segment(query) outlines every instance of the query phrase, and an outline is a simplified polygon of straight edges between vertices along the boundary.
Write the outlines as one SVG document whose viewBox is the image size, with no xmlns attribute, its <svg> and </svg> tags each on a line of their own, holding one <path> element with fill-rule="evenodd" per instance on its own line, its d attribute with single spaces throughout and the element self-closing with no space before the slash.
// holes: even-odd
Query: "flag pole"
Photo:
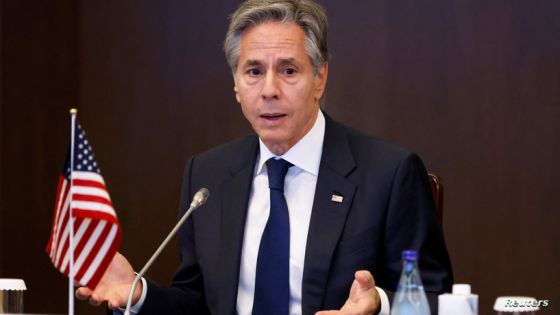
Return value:
<svg viewBox="0 0 560 315">
<path fill-rule="evenodd" d="M 74 313 L 74 244 L 74 228 L 73 205 L 73 176 L 72 176 L 74 169 L 75 136 L 76 124 L 77 108 L 71 108 L 69 112 L 71 116 L 71 133 L 70 156 L 70 185 L 69 196 L 70 200 L 69 215 L 70 224 L 69 225 L 70 230 L 69 237 L 69 249 L 70 253 L 69 258 L 69 280 L 68 303 L 68 314 L 73 315 Z"/>
</svg>

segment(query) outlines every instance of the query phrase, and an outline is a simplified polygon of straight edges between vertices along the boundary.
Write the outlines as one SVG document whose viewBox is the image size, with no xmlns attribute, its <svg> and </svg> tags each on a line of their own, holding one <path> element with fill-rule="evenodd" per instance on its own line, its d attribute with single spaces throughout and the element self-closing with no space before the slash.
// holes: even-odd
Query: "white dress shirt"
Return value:
<svg viewBox="0 0 560 315">
<path fill-rule="evenodd" d="M 284 159 L 294 165 L 288 171 L 285 178 L 285 188 L 284 192 L 288 207 L 290 224 L 290 260 L 289 265 L 290 281 L 290 315 L 301 315 L 302 284 L 307 237 L 320 164 L 325 130 L 325 118 L 320 110 L 318 116 L 311 130 L 297 143 L 282 156 L 277 157 L 259 139 L 260 147 L 260 153 L 255 168 L 249 203 L 242 250 L 237 299 L 237 314 L 242 315 L 251 315 L 254 295 L 257 258 L 261 238 L 267 222 L 270 210 L 270 195 L 268 185 L 267 170 L 264 163 L 269 159 L 275 157 Z M 389 304 L 388 299 L 384 291 L 378 288 L 382 303 L 382 315 L 389 315 Z"/>
<path fill-rule="evenodd" d="M 268 185 L 267 169 L 264 163 L 270 158 L 282 158 L 294 165 L 288 171 L 285 178 L 285 188 L 284 192 L 289 210 L 290 230 L 290 260 L 289 264 L 290 284 L 290 315 L 301 315 L 302 285 L 307 236 L 321 158 L 325 129 L 325 118 L 320 110 L 318 116 L 312 128 L 304 137 L 282 156 L 275 156 L 264 144 L 259 138 L 260 153 L 255 166 L 243 241 L 237 299 L 237 315 L 251 315 L 254 296 L 256 268 L 259 245 L 270 211 L 270 197 Z M 389 302 L 386 293 L 381 289 L 376 287 L 381 298 L 381 310 L 380 315 L 390 315 Z M 136 314 L 140 309 L 145 299 L 147 287 L 144 281 L 142 298 L 133 307 L 131 313 Z"/>
<path fill-rule="evenodd" d="M 290 259 L 289 263 L 290 285 L 290 315 L 301 314 L 301 292 L 307 235 L 321 157 L 325 126 L 325 120 L 321 112 L 311 130 L 297 143 L 281 157 L 295 166 L 290 167 L 286 175 L 284 193 L 288 206 L 290 226 Z M 249 202 L 242 251 L 237 300 L 237 311 L 239 315 L 250 315 L 252 311 L 254 293 L 257 258 L 261 237 L 268 219 L 270 210 L 270 194 L 268 184 L 267 169 L 264 162 L 275 156 L 260 139 L 260 153 L 256 164 Z"/>
</svg>

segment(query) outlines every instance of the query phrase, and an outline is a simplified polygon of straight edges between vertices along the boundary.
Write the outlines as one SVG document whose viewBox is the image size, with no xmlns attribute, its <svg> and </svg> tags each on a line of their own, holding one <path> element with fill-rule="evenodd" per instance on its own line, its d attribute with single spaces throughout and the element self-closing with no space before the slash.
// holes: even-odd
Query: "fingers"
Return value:
<svg viewBox="0 0 560 315">
<path fill-rule="evenodd" d="M 343 313 L 340 311 L 335 310 L 331 310 L 329 311 L 320 311 L 315 313 L 315 315 L 339 315 Z"/>
<path fill-rule="evenodd" d="M 100 295 L 93 293 L 95 294 L 92 294 L 89 300 L 89 304 L 93 306 L 99 306 L 104 301 L 98 296 Z"/>
<path fill-rule="evenodd" d="M 104 301 L 99 295 L 90 289 L 86 287 L 81 287 L 76 290 L 75 295 L 77 299 L 82 300 L 88 300 L 89 304 L 94 305 L 92 306 L 97 306 L 101 305 Z"/>
<path fill-rule="evenodd" d="M 77 289 L 75 293 L 76 298 L 80 300 L 85 300 L 89 299 L 93 292 L 92 290 L 86 287 L 81 287 Z"/>
<path fill-rule="evenodd" d="M 76 290 L 75 295 L 77 299 L 82 300 L 88 300 L 90 304 L 94 306 L 98 306 L 102 303 L 102 299 L 100 299 L 99 295 L 94 293 L 92 290 L 86 287 L 81 287 Z"/>
<path fill-rule="evenodd" d="M 121 307 L 125 308 L 121 305 L 122 304 L 118 302 L 113 300 L 109 300 L 107 304 L 108 306 L 111 310 L 115 310 L 119 308 L 120 307 Z"/>
</svg>

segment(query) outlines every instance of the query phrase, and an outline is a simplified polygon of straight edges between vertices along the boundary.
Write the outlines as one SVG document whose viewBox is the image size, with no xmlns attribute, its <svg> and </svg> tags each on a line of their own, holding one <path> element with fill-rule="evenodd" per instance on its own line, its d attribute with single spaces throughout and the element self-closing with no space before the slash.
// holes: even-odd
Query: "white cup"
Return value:
<svg viewBox="0 0 560 315">
<path fill-rule="evenodd" d="M 0 278 L 0 313 L 23 313 L 23 294 L 26 289 L 25 282 L 21 279 L 12 279 Z"/>
</svg>

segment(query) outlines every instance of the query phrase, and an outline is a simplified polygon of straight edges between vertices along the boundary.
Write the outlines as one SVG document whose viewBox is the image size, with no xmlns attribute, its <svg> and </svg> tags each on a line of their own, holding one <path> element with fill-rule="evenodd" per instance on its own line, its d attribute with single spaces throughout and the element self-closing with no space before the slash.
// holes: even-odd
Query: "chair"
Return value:
<svg viewBox="0 0 560 315">
<path fill-rule="evenodd" d="M 441 224 L 443 220 L 443 184 L 441 178 L 436 175 L 432 173 L 428 173 L 428 177 L 431 188 L 434 201 L 440 222 Z"/>
</svg>

